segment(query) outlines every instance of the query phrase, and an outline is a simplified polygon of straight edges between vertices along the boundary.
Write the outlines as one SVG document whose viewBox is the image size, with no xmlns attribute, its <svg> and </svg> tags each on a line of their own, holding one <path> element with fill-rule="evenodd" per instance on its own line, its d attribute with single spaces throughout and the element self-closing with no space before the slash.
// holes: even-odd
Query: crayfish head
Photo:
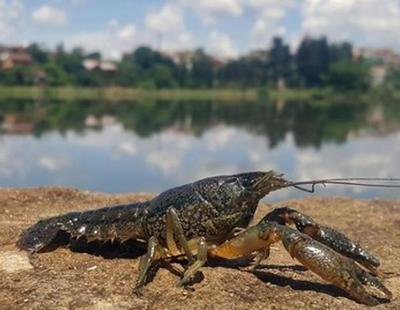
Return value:
<svg viewBox="0 0 400 310">
<path fill-rule="evenodd" d="M 242 173 L 235 176 L 239 179 L 243 187 L 249 192 L 258 196 L 262 197 L 266 195 L 270 192 L 289 186 L 290 182 L 281 177 L 284 176 L 271 170 L 266 172 L 256 172 Z"/>
</svg>

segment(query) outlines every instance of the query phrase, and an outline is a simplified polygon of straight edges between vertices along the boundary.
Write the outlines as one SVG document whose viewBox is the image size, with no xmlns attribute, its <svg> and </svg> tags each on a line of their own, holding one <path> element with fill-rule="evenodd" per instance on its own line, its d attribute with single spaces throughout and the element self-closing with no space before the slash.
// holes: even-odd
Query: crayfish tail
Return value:
<svg viewBox="0 0 400 310">
<path fill-rule="evenodd" d="M 69 242 L 69 235 L 61 230 L 58 223 L 57 218 L 51 218 L 42 220 L 33 225 L 23 232 L 17 242 L 17 246 L 21 249 L 33 253 L 39 252 L 50 251 L 56 248 Z"/>
<path fill-rule="evenodd" d="M 58 216 L 42 220 L 33 225 L 23 232 L 17 242 L 17 246 L 21 249 L 26 250 L 32 253 L 39 252 L 45 252 L 53 250 L 57 247 L 67 245 L 81 238 L 83 242 L 89 243 L 93 241 L 98 241 L 103 242 L 112 241 L 116 239 L 122 242 L 130 239 L 143 238 L 143 233 L 142 226 L 137 223 L 146 211 L 142 203 L 131 204 L 114 206 L 80 212 L 72 212 Z"/>
</svg>

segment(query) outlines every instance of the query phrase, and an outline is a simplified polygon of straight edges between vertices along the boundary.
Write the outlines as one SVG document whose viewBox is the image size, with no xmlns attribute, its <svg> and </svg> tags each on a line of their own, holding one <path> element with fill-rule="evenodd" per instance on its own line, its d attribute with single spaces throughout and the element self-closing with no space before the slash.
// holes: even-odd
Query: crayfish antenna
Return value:
<svg viewBox="0 0 400 310">
<path fill-rule="evenodd" d="M 291 186 L 300 190 L 311 193 L 315 193 L 315 186 L 320 184 L 324 186 L 328 184 L 340 185 L 361 186 L 366 187 L 389 188 L 400 188 L 400 178 L 362 178 L 357 177 L 353 178 L 334 178 L 311 180 L 308 181 L 290 182 L 287 183 L 287 187 Z M 311 189 L 306 188 L 301 185 L 311 185 Z"/>
</svg>

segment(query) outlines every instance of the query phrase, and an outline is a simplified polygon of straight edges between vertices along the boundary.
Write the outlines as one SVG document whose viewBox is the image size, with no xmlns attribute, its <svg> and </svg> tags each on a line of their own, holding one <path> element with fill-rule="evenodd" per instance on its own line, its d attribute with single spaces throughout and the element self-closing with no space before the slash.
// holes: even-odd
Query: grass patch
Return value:
<svg viewBox="0 0 400 310">
<path fill-rule="evenodd" d="M 0 86 L 0 99 L 40 99 L 42 98 L 68 100 L 95 99 L 114 101 L 124 101 L 142 99 L 184 100 L 193 100 L 240 101 L 274 100 L 302 100 L 313 99 L 326 96 L 326 92 L 315 89 L 289 89 L 282 91 L 272 90 L 264 88 L 254 89 L 180 89 L 158 90 L 148 90 L 136 88 L 108 87 L 101 88 L 65 87 L 13 86 Z"/>
<path fill-rule="evenodd" d="M 41 99 L 69 101 L 84 100 L 98 100 L 114 102 L 123 101 L 152 100 L 185 101 L 210 101 L 233 102 L 249 102 L 254 101 L 269 102 L 275 102 L 279 101 L 288 102 L 293 102 L 308 101 L 318 104 L 331 104 L 337 102 L 345 102 L 370 103 L 379 99 L 392 100 L 400 100 L 400 91 L 383 91 L 380 89 L 373 89 L 364 93 L 340 93 L 328 88 L 296 89 L 275 90 L 262 87 L 258 88 L 240 89 L 225 89 L 221 88 L 209 89 L 175 89 L 151 90 L 136 88 L 112 87 L 101 87 L 97 88 L 65 86 L 57 87 L 29 86 L 0 86 L 0 99 L 31 99 L 29 100 Z"/>
</svg>

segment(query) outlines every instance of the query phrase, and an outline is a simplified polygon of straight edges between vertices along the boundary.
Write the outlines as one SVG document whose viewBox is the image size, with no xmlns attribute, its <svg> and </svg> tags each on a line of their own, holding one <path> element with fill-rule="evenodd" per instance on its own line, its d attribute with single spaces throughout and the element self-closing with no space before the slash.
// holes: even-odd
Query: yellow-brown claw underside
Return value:
<svg viewBox="0 0 400 310">
<path fill-rule="evenodd" d="M 210 248 L 208 252 L 210 257 L 215 257 L 229 259 L 234 259 L 249 256 L 253 252 L 261 250 L 269 247 L 273 243 L 279 240 L 279 237 L 277 232 L 274 228 L 270 227 L 266 228 L 259 225 L 257 225 L 249 228 L 244 231 L 238 235 L 234 238 L 225 242 L 218 246 Z"/>
</svg>

